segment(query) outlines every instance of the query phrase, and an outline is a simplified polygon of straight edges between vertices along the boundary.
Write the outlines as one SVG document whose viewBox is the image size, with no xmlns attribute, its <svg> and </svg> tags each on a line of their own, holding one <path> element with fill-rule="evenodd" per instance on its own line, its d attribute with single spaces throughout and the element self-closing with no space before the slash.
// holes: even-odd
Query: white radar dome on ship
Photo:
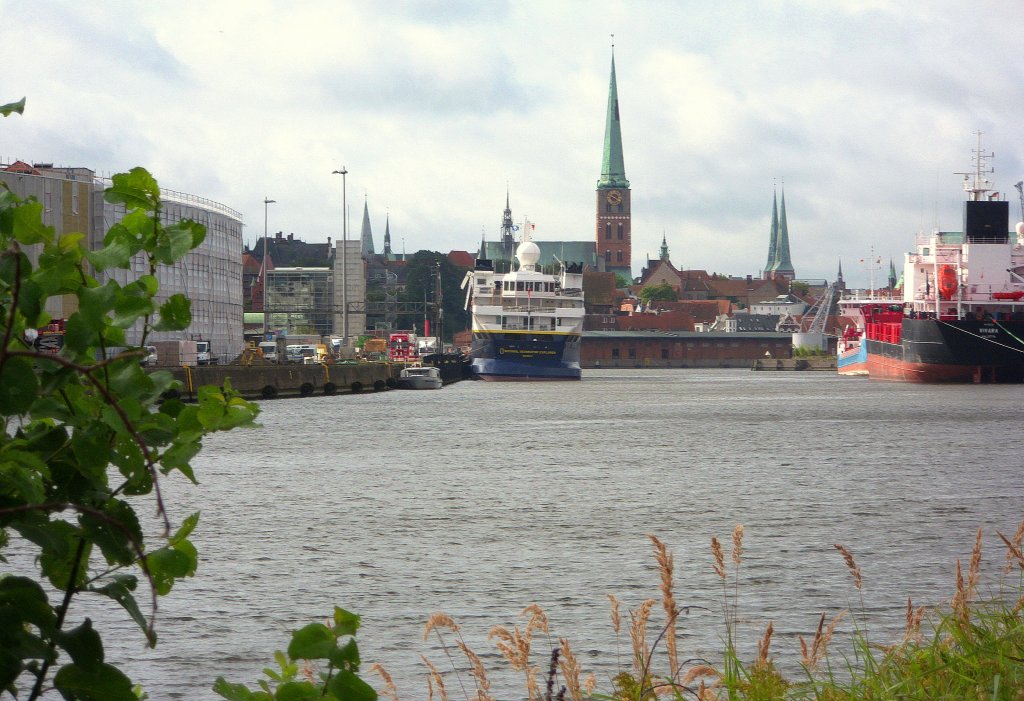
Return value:
<svg viewBox="0 0 1024 701">
<path fill-rule="evenodd" d="M 521 266 L 526 267 L 536 265 L 540 258 L 541 253 L 538 245 L 531 241 L 525 241 L 520 243 L 516 250 L 516 256 Z"/>
</svg>

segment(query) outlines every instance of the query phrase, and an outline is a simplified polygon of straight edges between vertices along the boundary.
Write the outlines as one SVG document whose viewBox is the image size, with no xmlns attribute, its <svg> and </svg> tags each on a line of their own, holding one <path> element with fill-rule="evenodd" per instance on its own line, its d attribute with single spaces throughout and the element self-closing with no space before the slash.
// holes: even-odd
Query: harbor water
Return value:
<svg viewBox="0 0 1024 701">
<path fill-rule="evenodd" d="M 680 619 L 680 656 L 721 661 L 723 587 L 713 572 L 709 538 L 717 536 L 729 550 L 734 525 L 746 527 L 737 597 L 740 647 L 751 651 L 769 619 L 774 622 L 773 658 L 791 670 L 800 661 L 797 635 L 812 636 L 820 614 L 852 609 L 839 631 L 860 626 L 879 644 L 898 640 L 908 596 L 917 604 L 943 604 L 954 594 L 956 559 L 967 563 L 978 527 L 983 529 L 988 589 L 1005 561 L 996 530 L 1011 535 L 1024 515 L 1021 457 L 1024 388 L 1017 386 L 929 386 L 883 383 L 825 373 L 756 373 L 740 370 L 589 370 L 581 383 L 459 383 L 431 393 L 402 391 L 264 402 L 259 428 L 211 436 L 194 464 L 200 486 L 165 479 L 164 492 L 175 522 L 197 509 L 203 514 L 193 539 L 200 553 L 200 571 L 161 601 L 156 621 L 160 642 L 152 651 L 122 612 L 90 607 L 107 640 L 107 659 L 122 666 L 154 699 L 215 699 L 211 686 L 217 675 L 252 686 L 297 627 L 327 618 L 337 605 L 360 614 L 364 678 L 382 688 L 368 664 L 378 661 L 392 674 L 404 699 L 427 698 L 422 653 L 444 672 L 452 667 L 435 638 L 422 642 L 423 625 L 433 612 L 447 612 L 461 625 L 463 638 L 491 670 L 492 694 L 503 699 L 523 697 L 522 674 L 509 672 L 487 635 L 493 625 L 524 625 L 518 614 L 535 602 L 550 616 L 551 641 L 537 633 L 534 662 L 543 667 L 558 636 L 568 637 L 584 671 L 596 673 L 600 690 L 628 659 L 628 632 L 616 639 L 609 616 L 608 592 L 632 609 L 658 594 L 658 573 L 647 533 L 660 537 L 675 555 L 677 603 L 694 607 Z M 863 574 L 863 591 L 855 590 L 836 543 L 851 550 Z M 653 641 L 663 619 L 659 604 L 648 631 Z M 464 698 L 452 675 L 446 683 L 452 698 Z"/>
</svg>

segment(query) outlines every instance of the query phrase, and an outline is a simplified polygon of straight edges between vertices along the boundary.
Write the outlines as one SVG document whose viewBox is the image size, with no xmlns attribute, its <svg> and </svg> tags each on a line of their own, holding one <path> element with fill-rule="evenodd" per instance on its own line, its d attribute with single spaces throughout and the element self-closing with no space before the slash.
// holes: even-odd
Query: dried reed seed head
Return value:
<svg viewBox="0 0 1024 701">
<path fill-rule="evenodd" d="M 423 638 L 424 642 L 428 639 L 430 632 L 434 631 L 436 628 L 443 627 L 447 628 L 456 633 L 460 630 L 458 626 L 451 617 L 443 613 L 435 613 L 429 617 L 424 629 Z"/>
<path fill-rule="evenodd" d="M 967 595 L 968 599 L 972 598 L 975 591 L 979 576 L 982 553 L 982 538 L 983 532 L 980 527 L 977 532 L 975 544 L 973 550 L 967 578 Z"/>
<path fill-rule="evenodd" d="M 443 678 L 438 670 L 422 653 L 420 656 L 422 660 L 428 668 L 428 685 L 431 679 L 434 685 L 436 685 L 439 697 L 439 701 L 449 701 L 446 691 Z M 431 686 L 430 690 L 432 699 L 433 689 Z"/>
<path fill-rule="evenodd" d="M 716 669 L 709 665 L 703 664 L 698 664 L 688 669 L 682 678 L 680 684 L 684 686 L 688 685 L 698 678 L 709 677 L 719 678 L 720 674 Z"/>
<path fill-rule="evenodd" d="M 834 544 L 834 546 L 842 555 L 853 578 L 855 587 L 859 590 L 862 589 L 862 581 L 861 572 L 849 550 L 840 544 Z"/>
<path fill-rule="evenodd" d="M 798 635 L 798 639 L 801 651 L 801 660 L 804 667 L 809 668 L 813 667 L 810 651 L 806 642 L 802 635 Z"/>
<path fill-rule="evenodd" d="M 827 648 L 833 636 L 838 624 L 846 615 L 848 611 L 844 609 L 837 614 L 832 620 L 826 629 L 821 639 L 821 643 L 819 651 L 820 656 L 823 657 L 827 654 Z"/>
<path fill-rule="evenodd" d="M 609 600 L 611 604 L 611 619 L 614 631 L 617 635 L 621 629 L 620 602 L 613 594 L 608 593 L 606 596 Z"/>
<path fill-rule="evenodd" d="M 537 629 L 549 634 L 548 619 L 546 614 L 540 606 L 535 603 L 531 603 L 520 612 L 520 617 L 530 614 L 530 618 L 526 626 L 526 635 L 530 636 L 532 630 Z"/>
<path fill-rule="evenodd" d="M 490 687 L 490 683 L 487 677 L 486 671 L 479 657 L 461 640 L 457 640 L 456 644 L 470 662 L 471 668 L 470 674 L 477 680 L 478 690 L 487 691 Z"/>
<path fill-rule="evenodd" d="M 394 683 L 392 678 L 385 668 L 378 663 L 374 663 L 369 667 L 369 671 L 378 673 L 385 685 L 385 689 L 380 694 L 389 698 L 394 701 L 398 701 L 398 692 L 397 687 Z"/>
<path fill-rule="evenodd" d="M 711 547 L 715 562 L 713 566 L 716 573 L 719 577 L 724 579 L 725 575 L 724 553 L 720 543 L 717 538 L 713 536 L 711 539 Z"/>
<path fill-rule="evenodd" d="M 562 673 L 566 688 L 574 701 L 582 701 L 582 694 L 579 677 L 580 675 L 580 666 L 571 649 L 569 641 L 566 637 L 559 638 L 560 646 L 560 656 L 559 665 Z"/>
<path fill-rule="evenodd" d="M 650 617 L 651 610 L 656 602 L 652 599 L 648 599 L 641 604 L 636 611 L 630 611 L 631 622 L 630 637 L 633 650 L 633 658 L 638 674 L 645 665 L 649 655 L 646 644 L 646 627 Z"/>
<path fill-rule="evenodd" d="M 756 666 L 765 666 L 768 661 L 768 653 L 773 633 L 773 622 L 769 621 L 764 633 L 758 644 L 758 656 Z"/>
<path fill-rule="evenodd" d="M 737 565 L 741 564 L 742 549 L 742 545 L 744 533 L 744 526 L 738 524 L 734 529 L 732 535 L 733 548 L 731 556 L 732 561 Z"/>
<path fill-rule="evenodd" d="M 997 535 L 1003 540 L 1007 547 L 1007 564 L 1006 571 L 1012 570 L 1012 564 L 1014 560 L 1021 569 L 1024 569 L 1024 554 L 1019 543 L 1014 540 L 1007 539 L 1001 532 L 997 531 Z"/>
</svg>

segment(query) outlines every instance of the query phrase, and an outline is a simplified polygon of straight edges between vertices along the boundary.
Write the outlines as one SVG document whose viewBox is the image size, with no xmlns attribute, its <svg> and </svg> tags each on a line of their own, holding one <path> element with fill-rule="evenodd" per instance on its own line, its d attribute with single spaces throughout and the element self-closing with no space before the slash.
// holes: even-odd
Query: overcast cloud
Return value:
<svg viewBox="0 0 1024 701">
<path fill-rule="evenodd" d="M 976 130 L 984 132 L 984 149 L 995 152 L 994 188 L 1009 196 L 1014 221 L 1021 215 L 1014 184 L 1024 176 L 1021 119 L 1024 101 L 1021 6 L 1014 1 L 781 0 L 777 2 L 398 2 L 152 1 L 95 3 L 0 0 L 0 104 L 28 97 L 25 114 L 0 121 L 0 159 L 85 166 L 107 175 L 142 164 L 165 186 L 216 200 L 244 213 L 248 243 L 263 234 L 263 198 L 270 196 L 269 226 L 312 242 L 342 236 L 342 180 L 330 172 L 346 165 L 351 235 L 357 235 L 366 198 L 379 251 L 388 215 L 395 249 L 475 250 L 482 234 L 496 240 L 508 186 L 514 218 L 536 222 L 536 238 L 593 240 L 595 187 L 600 171 L 613 32 L 626 171 L 632 187 L 634 274 L 666 237 L 675 265 L 737 275 L 758 274 L 766 261 L 773 186 L 785 184 L 792 259 L 799 278 L 833 278 L 840 258 L 848 281 L 866 286 L 869 252 L 900 264 L 919 230 L 960 230 L 960 175 L 970 168 Z"/>
</svg>

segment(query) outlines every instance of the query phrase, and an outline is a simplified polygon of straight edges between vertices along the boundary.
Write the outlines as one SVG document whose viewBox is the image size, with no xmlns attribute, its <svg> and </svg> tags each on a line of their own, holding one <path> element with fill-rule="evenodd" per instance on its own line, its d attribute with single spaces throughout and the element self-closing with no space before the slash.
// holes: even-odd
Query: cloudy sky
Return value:
<svg viewBox="0 0 1024 701">
<path fill-rule="evenodd" d="M 675 265 L 737 275 L 758 274 L 766 260 L 773 188 L 785 186 L 793 263 L 800 278 L 833 278 L 840 259 L 848 282 L 867 285 L 870 252 L 898 266 L 920 230 L 960 230 L 960 172 L 969 170 L 978 130 L 995 158 L 994 188 L 1009 196 L 1013 221 L 1022 216 L 1014 184 L 1024 176 L 1024 63 L 1021 59 L 1024 17 L 1018 0 L 948 1 L 825 0 L 624 2 L 442 0 L 421 2 L 225 0 L 67 2 L 0 0 L 0 104 L 28 97 L 25 114 L 0 121 L 0 159 L 89 167 L 106 176 L 142 164 L 166 187 L 217 200 L 244 213 L 248 243 L 264 233 L 264 197 L 270 196 L 269 227 L 314 242 L 342 236 L 342 178 L 331 172 L 345 165 L 350 232 L 358 235 L 365 200 L 379 251 L 388 215 L 395 250 L 475 250 L 482 235 L 496 240 L 508 187 L 515 220 L 535 222 L 537 238 L 593 240 L 595 183 L 600 174 L 612 41 L 615 49 L 626 172 L 632 186 L 634 274 L 666 237 Z"/>
</svg>

